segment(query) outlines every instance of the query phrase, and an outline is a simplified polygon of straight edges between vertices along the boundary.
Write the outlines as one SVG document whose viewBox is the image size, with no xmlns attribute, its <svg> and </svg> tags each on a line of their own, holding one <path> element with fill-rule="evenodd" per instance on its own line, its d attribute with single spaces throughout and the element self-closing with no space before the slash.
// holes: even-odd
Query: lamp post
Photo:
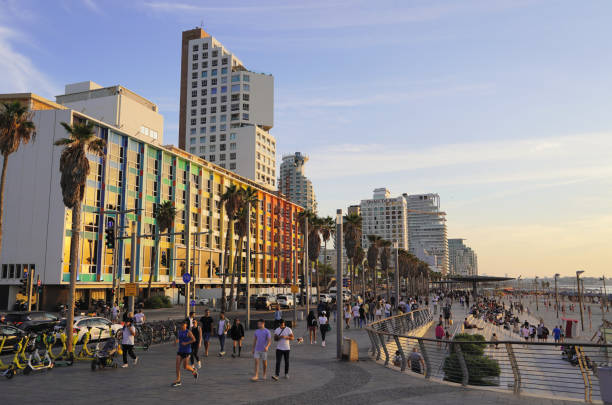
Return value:
<svg viewBox="0 0 612 405">
<path fill-rule="evenodd" d="M 395 240 L 394 245 L 396 255 L 395 268 L 395 293 L 396 299 L 395 303 L 397 308 L 399 304 L 400 300 L 400 285 L 399 278 L 400 280 L 399 273 L 399 242 Z"/>
<path fill-rule="evenodd" d="M 342 350 L 343 328 L 342 321 L 344 317 L 343 314 L 343 272 L 342 265 L 343 221 L 342 210 L 338 208 L 336 216 L 336 253 L 337 257 L 336 282 L 336 309 L 337 317 L 336 315 L 337 322 L 336 326 L 337 342 L 337 358 L 342 359 Z"/>
<path fill-rule="evenodd" d="M 247 316 L 246 327 L 248 331 L 250 328 L 251 308 L 250 307 L 250 279 L 251 257 L 251 203 L 247 201 L 247 228 L 246 226 L 247 232 L 246 259 L 245 263 L 246 277 L 246 290 L 245 292 L 246 318 Z M 295 325 L 292 326 L 295 328 Z"/>
<path fill-rule="evenodd" d="M 538 276 L 536 276 L 534 280 L 535 284 L 535 289 L 536 307 L 536 311 L 540 312 L 539 311 L 539 307 L 538 292 Z"/>
<path fill-rule="evenodd" d="M 580 308 L 581 324 L 581 330 L 584 331 L 584 327 L 583 322 L 584 324 L 583 316 L 582 297 L 580 283 L 580 275 L 585 272 L 583 271 L 585 270 L 577 270 L 576 273 L 577 285 L 579 304 Z"/>
<path fill-rule="evenodd" d="M 557 320 L 559 317 L 559 309 L 558 290 L 557 284 L 558 280 L 558 277 L 561 275 L 558 273 L 557 272 L 554 276 L 555 288 L 555 292 L 556 310 L 556 314 Z"/>
</svg>

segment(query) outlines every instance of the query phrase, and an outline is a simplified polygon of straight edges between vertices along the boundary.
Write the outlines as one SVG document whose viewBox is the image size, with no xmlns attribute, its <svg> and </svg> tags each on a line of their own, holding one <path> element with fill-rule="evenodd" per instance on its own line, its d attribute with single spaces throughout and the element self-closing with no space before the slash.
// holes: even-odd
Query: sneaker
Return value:
<svg viewBox="0 0 612 405">
<path fill-rule="evenodd" d="M 124 368 L 128 368 L 130 366 L 127 364 L 128 363 L 124 364 L 120 367 Z"/>
<path fill-rule="evenodd" d="M 258 381 L 258 377 L 252 377 L 250 380 L 253 382 L 257 382 Z"/>
<path fill-rule="evenodd" d="M 133 364 L 136 365 L 137 365 L 138 361 L 139 361 L 139 357 L 137 357 L 133 360 Z"/>
<path fill-rule="evenodd" d="M 201 369 L 201 361 L 198 361 L 197 367 L 199 368 L 197 369 Z"/>
<path fill-rule="evenodd" d="M 285 379 L 289 379 L 289 375 L 287 374 L 285 374 L 284 377 Z"/>
<path fill-rule="evenodd" d="M 175 382 L 171 384 L 171 387 L 178 387 L 182 385 L 183 384 L 179 381 L 180 382 Z"/>
<path fill-rule="evenodd" d="M 325 347 L 326 345 L 325 341 L 322 342 L 322 347 Z"/>
<path fill-rule="evenodd" d="M 317 341 L 315 339 L 314 344 L 317 344 Z"/>
<path fill-rule="evenodd" d="M 271 378 L 276 381 L 280 380 L 278 379 L 280 378 L 276 375 L 273 375 Z"/>
<path fill-rule="evenodd" d="M 234 353 L 230 356 L 233 358 L 237 357 L 236 356 L 236 354 Z"/>
</svg>

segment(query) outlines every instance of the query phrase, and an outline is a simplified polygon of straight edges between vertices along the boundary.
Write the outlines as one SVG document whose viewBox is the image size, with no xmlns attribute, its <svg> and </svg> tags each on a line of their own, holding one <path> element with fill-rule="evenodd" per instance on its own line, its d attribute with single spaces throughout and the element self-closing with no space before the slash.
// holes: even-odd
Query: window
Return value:
<svg viewBox="0 0 612 405">
<path fill-rule="evenodd" d="M 212 69 L 211 72 L 211 76 L 217 76 L 217 69 Z"/>
<path fill-rule="evenodd" d="M 220 111 L 222 112 L 226 112 L 227 110 L 227 106 L 225 105 L 221 105 L 220 107 Z"/>
<path fill-rule="evenodd" d="M 197 88 L 197 81 L 192 81 L 192 88 Z"/>
<path fill-rule="evenodd" d="M 239 82 L 240 80 L 240 75 L 236 74 L 237 75 L 232 75 L 231 80 L 233 82 Z"/>
<path fill-rule="evenodd" d="M 216 142 L 216 135 L 211 135 L 210 138 L 210 142 L 212 142 L 212 143 Z"/>
<path fill-rule="evenodd" d="M 192 65 L 192 69 L 194 70 L 198 68 L 198 64 L 197 63 L 193 63 Z"/>
<path fill-rule="evenodd" d="M 243 90 L 246 91 L 250 91 L 250 87 L 249 84 L 243 84 Z"/>
<path fill-rule="evenodd" d="M 226 167 L 225 163 L 220 163 L 219 166 L 225 169 Z"/>
<path fill-rule="evenodd" d="M 206 137 L 204 136 L 200 136 L 200 143 L 205 143 L 206 139 Z"/>
<path fill-rule="evenodd" d="M 200 152 L 200 154 L 202 154 L 206 152 L 206 147 L 204 146 L 200 146 L 199 150 Z"/>
<path fill-rule="evenodd" d="M 192 72 L 192 79 L 197 79 L 197 72 Z"/>
<path fill-rule="evenodd" d="M 226 159 L 226 154 L 220 154 L 220 160 L 222 161 L 226 160 L 225 157 Z"/>
<path fill-rule="evenodd" d="M 202 80 L 201 82 L 201 86 L 207 86 L 207 80 Z"/>
<path fill-rule="evenodd" d="M 242 104 L 242 109 L 248 111 L 249 109 L 249 104 L 245 103 Z"/>
<path fill-rule="evenodd" d="M 230 163 L 230 167 L 229 165 L 230 170 L 235 170 L 236 168 L 236 163 Z"/>
<path fill-rule="evenodd" d="M 204 43 L 201 45 L 203 45 L 202 49 L 205 50 L 209 49 L 208 48 L 208 43 Z"/>
<path fill-rule="evenodd" d="M 197 90 L 193 90 L 195 91 L 192 91 L 191 96 L 193 97 L 197 97 Z"/>
<path fill-rule="evenodd" d="M 196 144 L 196 138 L 192 137 L 191 139 L 190 137 L 190 144 L 192 145 Z"/>
<path fill-rule="evenodd" d="M 220 127 L 220 131 L 225 131 L 226 129 L 226 124 L 221 124 Z"/>
<path fill-rule="evenodd" d="M 193 107 L 197 106 L 197 99 L 195 99 L 191 101 L 191 106 Z"/>
<path fill-rule="evenodd" d="M 211 94 L 217 94 L 217 88 L 215 87 L 214 86 L 211 90 Z"/>
<path fill-rule="evenodd" d="M 201 74 L 201 78 L 207 78 L 207 71 L 202 71 Z"/>
<path fill-rule="evenodd" d="M 218 55 L 218 50 L 213 50 L 212 53 L 212 57 L 217 57 Z"/>
<path fill-rule="evenodd" d="M 234 92 L 239 92 L 240 90 L 240 85 L 238 84 L 236 84 L 231 86 L 231 91 Z"/>
<path fill-rule="evenodd" d="M 231 97 L 231 101 L 239 101 L 239 99 L 240 95 L 238 94 L 232 94 Z"/>
<path fill-rule="evenodd" d="M 227 101 L 227 95 L 222 95 L 224 96 L 221 96 L 220 102 L 222 103 L 226 103 Z"/>
<path fill-rule="evenodd" d="M 206 98 L 202 98 L 200 101 L 201 105 L 207 105 L 207 100 Z"/>
<path fill-rule="evenodd" d="M 198 54 L 193 54 L 192 56 L 192 60 L 196 61 L 197 59 L 198 61 Z"/>
<path fill-rule="evenodd" d="M 230 153 L 230 160 L 235 160 L 236 158 L 236 153 Z"/>
<path fill-rule="evenodd" d="M 190 123 L 192 126 L 196 125 L 197 120 L 195 119 L 191 119 Z"/>
<path fill-rule="evenodd" d="M 227 82 L 227 77 L 225 76 L 221 78 L 221 82 L 222 84 L 226 84 Z"/>
<path fill-rule="evenodd" d="M 215 145 L 211 145 L 210 147 L 209 145 L 209 152 L 216 152 L 216 147 Z"/>
<path fill-rule="evenodd" d="M 231 140 L 235 140 L 236 138 L 236 133 L 230 133 L 230 135 L 229 139 Z"/>
<path fill-rule="evenodd" d="M 231 121 L 238 120 L 239 120 L 239 114 L 237 113 L 235 114 L 231 114 Z M 195 119 L 194 122 L 192 125 L 195 125 Z"/>
<path fill-rule="evenodd" d="M 226 57 L 224 58 L 222 58 L 222 65 L 227 65 L 228 63 L 228 58 Z"/>
<path fill-rule="evenodd" d="M 206 113 L 207 109 L 204 107 L 203 106 L 200 110 L 200 114 L 202 115 L 206 115 Z"/>
<path fill-rule="evenodd" d="M 192 52 L 198 52 L 199 48 L 199 45 L 195 44 L 197 45 L 193 45 L 192 48 Z"/>
<path fill-rule="evenodd" d="M 220 137 L 220 141 L 222 142 L 226 141 L 226 134 L 221 134 Z"/>
<path fill-rule="evenodd" d="M 216 112 L 216 108 L 217 107 L 213 106 L 211 107 L 210 108 L 210 112 L 211 114 L 215 114 L 217 111 Z"/>
<path fill-rule="evenodd" d="M 227 67 L 223 67 L 221 70 L 221 74 L 226 74 L 228 73 L 228 69 Z"/>
<path fill-rule="evenodd" d="M 215 160 L 215 155 L 209 155 L 209 161 L 214 162 Z"/>
<path fill-rule="evenodd" d="M 243 74 L 243 81 L 245 82 L 249 82 L 249 75 Z"/>
<path fill-rule="evenodd" d="M 212 62 L 212 66 L 217 66 L 218 64 L 218 60 L 213 60 Z"/>
<path fill-rule="evenodd" d="M 201 125 L 206 124 L 206 117 L 201 117 L 200 119 L 200 123 Z"/>
<path fill-rule="evenodd" d="M 221 86 L 221 93 L 226 93 L 227 91 L 227 86 Z"/>
<path fill-rule="evenodd" d="M 208 122 L 212 123 L 216 123 L 216 116 L 212 116 L 211 118 L 210 116 L 210 121 Z"/>
<path fill-rule="evenodd" d="M 239 110 L 239 103 L 235 103 L 231 104 L 231 111 L 235 111 Z"/>
<path fill-rule="evenodd" d="M 196 128 L 190 128 L 190 134 L 192 135 L 196 133 Z"/>
<path fill-rule="evenodd" d="M 208 52 L 203 52 L 202 54 L 202 58 L 204 59 L 208 58 Z"/>
<path fill-rule="evenodd" d="M 249 101 L 250 97 L 250 95 L 248 94 L 243 94 L 242 97 L 243 101 Z"/>
<path fill-rule="evenodd" d="M 231 143 L 230 144 L 230 150 L 236 150 L 237 145 L 235 144 L 237 143 L 233 142 Z"/>
<path fill-rule="evenodd" d="M 249 120 L 249 114 L 247 113 L 243 113 L 242 116 L 243 120 Z"/>
<path fill-rule="evenodd" d="M 201 92 L 201 96 L 206 96 L 207 94 L 207 89 L 202 89 Z M 202 104 L 206 104 L 205 102 Z"/>
<path fill-rule="evenodd" d="M 213 86 L 217 85 L 217 79 L 211 79 L 211 85 L 213 85 Z"/>
<path fill-rule="evenodd" d="M 209 62 L 205 61 L 203 63 L 202 61 L 201 67 L 204 69 L 208 67 L 208 63 Z"/>
<path fill-rule="evenodd" d="M 222 144 L 218 145 L 220 146 L 220 151 L 225 151 L 226 149 L 226 144 Z"/>
<path fill-rule="evenodd" d="M 217 97 L 211 97 L 210 102 L 212 104 L 216 104 L 217 102 Z"/>
</svg>

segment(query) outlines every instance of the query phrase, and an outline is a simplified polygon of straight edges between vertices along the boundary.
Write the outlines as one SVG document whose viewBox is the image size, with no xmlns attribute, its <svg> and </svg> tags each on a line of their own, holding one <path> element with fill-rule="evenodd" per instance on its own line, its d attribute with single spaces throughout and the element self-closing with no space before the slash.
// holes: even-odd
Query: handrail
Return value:
<svg viewBox="0 0 612 405">
<path fill-rule="evenodd" d="M 420 371 L 426 378 L 476 387 L 491 386 L 520 395 L 536 395 L 562 399 L 594 401 L 600 400 L 599 381 L 595 372 L 597 367 L 609 364 L 605 353 L 612 348 L 612 344 L 599 344 L 588 342 L 531 342 L 520 339 L 508 340 L 513 336 L 512 332 L 481 319 L 474 319 L 474 323 L 481 329 L 468 329 L 469 333 L 481 335 L 472 339 L 470 335 L 460 339 L 439 340 L 427 335 L 431 333 L 432 316 L 427 308 L 397 315 L 370 323 L 365 328 L 370 338 L 372 356 L 390 366 L 395 365 L 403 372 L 411 373 L 410 367 L 406 367 L 409 354 L 415 348 L 421 352 L 426 368 Z M 502 339 L 495 341 L 487 339 L 494 333 Z M 391 359 L 394 352 L 400 355 Z M 461 331 L 461 323 L 456 328 Z"/>
</svg>

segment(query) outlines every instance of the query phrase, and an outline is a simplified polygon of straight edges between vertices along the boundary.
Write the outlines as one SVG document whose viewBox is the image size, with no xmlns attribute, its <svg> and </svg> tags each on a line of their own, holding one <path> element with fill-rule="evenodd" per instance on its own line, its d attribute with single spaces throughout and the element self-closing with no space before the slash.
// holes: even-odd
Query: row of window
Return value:
<svg viewBox="0 0 612 405">
<path fill-rule="evenodd" d="M 18 279 L 25 278 L 25 276 L 28 271 L 35 271 L 35 264 L 2 264 L 2 279 Z"/>
<path fill-rule="evenodd" d="M 240 120 L 240 116 L 239 112 L 234 114 L 231 114 L 230 119 L 232 121 L 236 121 Z M 197 119 L 193 117 L 190 121 L 190 125 L 193 127 L 197 125 Z M 242 119 L 248 121 L 249 119 L 249 113 L 242 113 Z M 203 125 L 207 123 L 206 117 L 200 117 L 200 125 Z M 227 124 L 220 124 L 220 130 L 222 131 L 227 130 Z M 209 132 L 216 132 L 217 128 L 216 126 L 209 126 Z M 206 133 L 206 130 L 202 130 L 200 127 L 200 133 Z M 192 132 L 190 133 L 195 134 L 195 128 L 191 128 Z M 212 111 L 214 107 L 211 107 Z"/>
</svg>

